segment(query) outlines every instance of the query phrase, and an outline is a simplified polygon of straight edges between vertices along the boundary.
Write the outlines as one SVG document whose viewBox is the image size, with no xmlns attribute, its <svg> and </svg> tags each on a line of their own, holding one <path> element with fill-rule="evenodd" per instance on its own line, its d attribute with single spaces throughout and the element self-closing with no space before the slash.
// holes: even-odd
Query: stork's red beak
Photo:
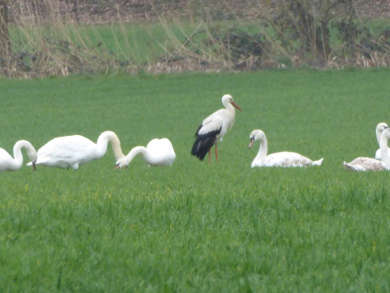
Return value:
<svg viewBox="0 0 390 293">
<path fill-rule="evenodd" d="M 240 111 L 241 111 L 241 108 L 233 101 L 231 101 L 231 103 L 234 107 Z"/>
</svg>

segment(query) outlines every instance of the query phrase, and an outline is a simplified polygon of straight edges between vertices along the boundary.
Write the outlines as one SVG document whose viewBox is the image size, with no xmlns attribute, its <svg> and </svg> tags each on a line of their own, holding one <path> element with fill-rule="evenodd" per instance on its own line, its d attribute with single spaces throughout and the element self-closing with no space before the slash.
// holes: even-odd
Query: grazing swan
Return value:
<svg viewBox="0 0 390 293">
<path fill-rule="evenodd" d="M 70 168 L 77 170 L 81 164 L 103 157 L 107 151 L 108 143 L 111 142 L 116 161 L 117 160 L 124 156 L 122 152 L 119 139 L 115 133 L 111 131 L 105 131 L 99 135 L 99 136 L 96 144 L 87 138 L 79 135 L 57 137 L 49 141 L 38 150 L 36 165 L 43 165 L 51 167 Z"/>
<path fill-rule="evenodd" d="M 258 130 L 253 130 L 250 134 L 250 143 L 248 147 L 251 148 L 255 141 L 259 140 L 260 144 L 258 153 L 252 162 L 250 167 L 298 167 L 315 166 L 319 166 L 323 163 L 323 158 L 319 159 L 321 160 L 313 161 L 306 157 L 294 152 L 286 152 L 288 151 L 274 153 L 267 155 L 268 149 L 268 144 L 267 139 L 265 134 L 262 130 L 256 129 Z"/>
<path fill-rule="evenodd" d="M 348 163 L 344 161 L 343 164 L 345 168 L 355 171 L 375 171 L 390 170 L 390 157 L 388 145 L 388 140 L 390 137 L 390 128 L 386 128 L 382 133 L 380 140 L 380 154 L 381 160 L 376 159 L 367 157 L 359 157 Z"/>
<path fill-rule="evenodd" d="M 201 124 L 198 128 L 195 134 L 196 138 L 191 151 L 191 154 L 195 156 L 201 160 L 203 160 L 206 154 L 209 153 L 209 162 L 211 158 L 211 148 L 215 143 L 215 154 L 216 160 L 218 160 L 217 139 L 220 139 L 222 142 L 223 137 L 229 129 L 233 126 L 235 118 L 235 108 L 241 111 L 241 109 L 233 100 L 232 95 L 224 95 L 222 98 L 222 103 L 225 108 L 216 111 L 204 119 Z"/>
<path fill-rule="evenodd" d="M 37 154 L 35 149 L 31 143 L 25 140 L 20 140 L 15 143 L 13 150 L 13 157 L 6 151 L 2 148 L 0 148 L 0 171 L 12 171 L 20 169 L 23 163 L 22 148 L 26 149 L 27 155 L 32 162 L 33 169 L 35 170 L 35 162 L 37 158 Z"/>
<path fill-rule="evenodd" d="M 380 142 L 381 136 L 383 132 L 389 126 L 384 122 L 380 122 L 382 123 L 378 123 L 376 127 L 376 136 L 378 144 L 379 146 L 380 144 Z M 375 159 L 380 160 L 381 160 L 381 153 L 380 148 L 376 151 L 375 155 Z"/>
<path fill-rule="evenodd" d="M 137 146 L 131 149 L 128 155 L 118 160 L 117 159 L 116 167 L 121 168 L 128 166 L 135 156 L 140 154 L 147 163 L 152 166 L 168 166 L 172 165 L 176 157 L 172 144 L 168 138 L 160 138 L 162 139 L 155 138 L 148 143 L 146 147 L 142 146 Z"/>
</svg>

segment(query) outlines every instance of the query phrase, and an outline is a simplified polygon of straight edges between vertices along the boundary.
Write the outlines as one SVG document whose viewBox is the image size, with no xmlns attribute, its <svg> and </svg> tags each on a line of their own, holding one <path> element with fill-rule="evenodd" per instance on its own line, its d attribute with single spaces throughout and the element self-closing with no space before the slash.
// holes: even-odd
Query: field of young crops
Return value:
<svg viewBox="0 0 390 293">
<path fill-rule="evenodd" d="M 158 168 L 149 167 L 137 157 L 127 169 L 115 169 L 111 149 L 104 158 L 81 166 L 78 171 L 40 167 L 34 172 L 25 165 L 19 172 L 0 172 L 0 292 L 43 292 L 65 291 L 88 292 L 240 292 L 244 291 L 267 292 L 389 292 L 390 285 L 390 176 L 387 172 L 355 173 L 343 169 L 342 163 L 358 156 L 374 156 L 376 149 L 375 126 L 379 121 L 389 122 L 390 70 L 322 72 L 302 70 L 220 74 L 146 75 L 85 76 L 36 80 L 0 80 L 1 122 L 0 146 L 11 152 L 14 141 L 22 138 L 30 141 L 38 148 L 53 137 L 74 134 L 81 134 L 95 141 L 103 130 L 113 130 L 118 134 L 125 154 L 135 145 L 145 145 L 153 137 L 169 137 L 178 156 L 172 167 Z M 243 111 L 236 114 L 236 124 L 219 145 L 219 162 L 200 162 L 190 154 L 195 132 L 202 118 L 221 107 L 221 95 L 230 92 Z M 258 148 L 248 149 L 250 130 L 262 128 L 268 136 L 270 152 L 286 150 L 296 151 L 314 159 L 324 158 L 324 166 L 301 169 L 249 168 Z"/>
</svg>

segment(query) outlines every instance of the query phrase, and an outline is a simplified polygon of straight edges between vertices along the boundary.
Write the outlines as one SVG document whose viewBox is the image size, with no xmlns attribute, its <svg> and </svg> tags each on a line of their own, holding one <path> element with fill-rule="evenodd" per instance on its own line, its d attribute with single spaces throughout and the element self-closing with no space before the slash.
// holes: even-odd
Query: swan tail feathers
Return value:
<svg viewBox="0 0 390 293">
<path fill-rule="evenodd" d="M 324 159 L 322 158 L 320 159 L 312 162 L 313 167 L 314 166 L 321 166 L 323 162 Z"/>
<path fill-rule="evenodd" d="M 353 171 L 357 171 L 357 168 L 353 166 L 345 161 L 343 161 L 343 165 L 345 169 L 351 170 Z"/>
<path fill-rule="evenodd" d="M 197 135 L 196 139 L 193 145 L 191 150 L 191 154 L 195 156 L 200 160 L 203 160 L 206 155 L 215 143 L 217 138 L 217 135 L 220 133 L 221 129 L 213 131 L 202 135 Z"/>
</svg>

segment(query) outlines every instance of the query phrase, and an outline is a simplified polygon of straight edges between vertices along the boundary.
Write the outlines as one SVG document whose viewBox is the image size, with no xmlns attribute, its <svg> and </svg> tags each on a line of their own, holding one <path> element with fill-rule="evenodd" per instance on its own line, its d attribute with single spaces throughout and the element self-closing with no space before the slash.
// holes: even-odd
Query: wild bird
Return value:
<svg viewBox="0 0 390 293">
<path fill-rule="evenodd" d="M 137 155 L 141 155 L 144 160 L 151 166 L 171 166 L 175 160 L 176 155 L 171 142 L 168 138 L 155 138 L 148 142 L 147 147 L 141 146 L 137 146 L 132 148 L 128 155 L 121 158 L 116 162 L 116 167 L 120 168 L 127 167 L 131 162 Z"/>
<path fill-rule="evenodd" d="M 33 145 L 29 141 L 25 140 L 19 140 L 14 144 L 13 151 L 13 157 L 6 151 L 2 148 L 0 148 L 0 171 L 13 171 L 17 170 L 21 168 L 23 163 L 23 158 L 22 149 L 25 149 L 29 158 L 32 162 L 33 169 L 35 170 L 35 163 L 37 158 L 37 154 L 35 149 Z"/>
<path fill-rule="evenodd" d="M 248 146 L 250 148 L 253 146 L 255 141 L 259 141 L 260 143 L 259 150 L 256 156 L 252 162 L 251 167 L 295 167 L 318 166 L 322 166 L 323 158 L 316 161 L 312 161 L 312 160 L 302 155 L 295 152 L 290 152 L 286 151 L 268 154 L 268 142 L 265 134 L 261 129 L 256 129 L 251 132 L 249 136 L 250 138 L 250 142 Z"/>
<path fill-rule="evenodd" d="M 381 136 L 384 130 L 389 127 L 388 126 L 387 123 L 383 122 L 381 122 L 377 124 L 376 129 L 376 136 L 378 144 L 379 146 L 380 144 L 380 142 Z M 375 159 L 380 160 L 381 160 L 381 150 L 380 148 L 376 151 L 375 155 Z"/>
<path fill-rule="evenodd" d="M 88 138 L 80 135 L 76 135 L 57 137 L 49 141 L 38 150 L 37 156 L 36 165 L 42 165 L 51 167 L 70 168 L 77 170 L 79 166 L 90 161 L 103 157 L 107 151 L 108 143 L 111 143 L 115 158 L 117 160 L 124 156 L 120 145 L 120 141 L 117 135 L 111 131 L 104 131 L 99 136 L 96 144 Z M 32 165 L 31 161 L 28 165 Z"/>
<path fill-rule="evenodd" d="M 354 171 L 381 171 L 390 169 L 390 155 L 388 145 L 388 141 L 390 137 L 390 128 L 385 128 L 382 133 L 380 140 L 380 154 L 381 160 L 376 159 L 368 157 L 360 157 L 356 158 L 350 162 L 343 162 L 344 168 Z"/>
<path fill-rule="evenodd" d="M 217 140 L 223 141 L 222 140 L 227 131 L 233 126 L 235 119 L 235 109 L 242 110 L 233 100 L 232 95 L 227 94 L 222 97 L 222 103 L 225 108 L 224 109 L 220 109 L 210 115 L 203 120 L 201 124 L 198 128 L 195 134 L 196 139 L 192 147 L 191 154 L 195 156 L 201 160 L 203 160 L 206 154 L 209 153 L 209 162 L 211 159 L 211 149 L 215 144 L 215 157 L 218 161 L 218 157 Z"/>
</svg>

